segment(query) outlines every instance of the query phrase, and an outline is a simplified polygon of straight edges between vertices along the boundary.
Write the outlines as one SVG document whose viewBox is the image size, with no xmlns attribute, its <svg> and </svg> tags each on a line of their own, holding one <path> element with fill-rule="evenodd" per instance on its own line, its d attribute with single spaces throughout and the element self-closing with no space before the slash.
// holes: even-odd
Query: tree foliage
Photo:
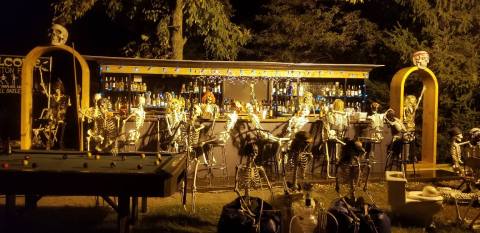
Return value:
<svg viewBox="0 0 480 233">
<path fill-rule="evenodd" d="M 447 130 L 453 126 L 457 126 L 465 130 L 478 126 L 480 118 L 480 101 L 478 71 L 480 64 L 479 52 L 480 46 L 480 2 L 473 0 L 458 1 L 438 0 L 433 1 L 423 0 L 405 0 L 401 2 L 408 10 L 409 21 L 401 22 L 388 32 L 385 41 L 387 47 L 399 54 L 402 63 L 409 63 L 411 55 L 415 50 L 427 50 L 431 56 L 431 62 L 429 66 L 436 75 L 439 81 L 440 94 L 439 101 L 439 146 L 445 147 L 447 140 Z"/>
<path fill-rule="evenodd" d="M 261 59 L 276 61 L 305 62 L 355 62 L 369 60 L 370 56 L 380 40 L 380 35 L 375 24 L 361 17 L 359 11 L 349 11 L 337 5 L 328 5 L 312 0 L 300 1 L 279 0 L 270 2 L 265 8 L 265 12 L 257 17 L 256 19 L 262 27 L 255 33 L 250 53 Z"/>
<path fill-rule="evenodd" d="M 172 23 L 172 16 L 176 1 L 162 0 L 64 0 L 56 2 L 52 5 L 55 13 L 54 21 L 61 21 L 67 24 L 71 24 L 82 17 L 90 10 L 97 5 L 102 5 L 105 9 L 105 13 L 114 20 L 120 20 L 138 35 L 138 39 L 127 44 L 123 49 L 124 53 L 129 56 L 153 58 L 172 58 L 172 47 L 179 46 L 183 47 L 188 37 L 201 38 L 206 57 L 218 59 L 232 60 L 236 58 L 239 48 L 249 40 L 250 32 L 246 29 L 229 21 L 232 15 L 228 3 L 220 0 L 184 0 L 182 6 L 184 16 L 185 28 L 182 32 L 185 38 L 179 45 L 172 41 L 172 32 L 175 28 Z M 197 43 L 195 40 L 190 43 Z"/>
</svg>

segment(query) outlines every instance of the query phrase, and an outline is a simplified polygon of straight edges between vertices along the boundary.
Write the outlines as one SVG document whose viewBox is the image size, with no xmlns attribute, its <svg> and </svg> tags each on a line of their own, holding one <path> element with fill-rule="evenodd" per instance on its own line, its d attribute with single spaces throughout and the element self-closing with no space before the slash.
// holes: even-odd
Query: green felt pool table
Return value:
<svg viewBox="0 0 480 233">
<path fill-rule="evenodd" d="M 90 155 L 85 152 L 65 151 L 16 151 L 11 154 L 0 155 L 0 194 L 6 194 L 6 208 L 8 212 L 15 208 L 15 195 L 25 195 L 27 204 L 35 204 L 41 196 L 50 195 L 85 195 L 100 196 L 106 199 L 110 196 L 118 196 L 118 202 L 108 201 L 118 213 L 119 223 L 119 232 L 127 232 L 131 217 L 130 211 L 137 208 L 136 201 L 138 197 L 161 197 L 170 196 L 178 190 L 178 184 L 182 181 L 186 171 L 186 154 L 136 152 L 132 153 L 120 153 L 116 156 L 95 154 Z"/>
</svg>

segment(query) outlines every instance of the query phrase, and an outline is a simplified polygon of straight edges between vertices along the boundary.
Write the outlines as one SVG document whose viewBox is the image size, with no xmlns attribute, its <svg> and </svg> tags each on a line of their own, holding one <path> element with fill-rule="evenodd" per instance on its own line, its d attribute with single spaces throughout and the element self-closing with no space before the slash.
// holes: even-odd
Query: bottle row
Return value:
<svg viewBox="0 0 480 233">
<path fill-rule="evenodd" d="M 327 97 L 361 97 L 365 95 L 365 87 L 363 84 L 355 85 L 341 85 L 340 82 L 315 83 L 306 82 L 302 85 L 305 85 L 305 89 L 312 93 L 322 96 Z"/>
<path fill-rule="evenodd" d="M 120 92 L 124 91 L 139 92 L 146 92 L 147 90 L 147 84 L 143 82 L 139 82 L 134 80 L 134 79 L 127 77 L 106 76 L 103 82 L 103 89 L 106 91 L 116 91 Z"/>
<path fill-rule="evenodd" d="M 182 84 L 180 92 L 180 94 L 187 94 L 191 93 L 196 94 L 202 94 L 208 92 L 206 91 L 210 91 L 215 94 L 221 94 L 222 92 L 222 81 L 216 80 L 206 80 L 200 81 L 194 80 L 196 81 L 191 81 L 185 84 Z"/>
</svg>

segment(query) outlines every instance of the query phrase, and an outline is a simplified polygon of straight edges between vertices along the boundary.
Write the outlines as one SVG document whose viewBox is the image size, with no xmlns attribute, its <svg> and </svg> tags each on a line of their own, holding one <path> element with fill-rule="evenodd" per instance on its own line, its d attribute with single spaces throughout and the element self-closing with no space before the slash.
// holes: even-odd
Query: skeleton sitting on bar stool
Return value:
<svg viewBox="0 0 480 233">
<path fill-rule="evenodd" d="M 180 146 L 185 144 L 185 139 L 182 135 L 182 131 L 181 127 L 185 125 L 181 123 L 186 121 L 186 115 L 183 110 L 184 106 L 181 99 L 173 98 L 170 93 L 166 93 L 167 101 L 167 107 L 165 117 L 166 122 L 167 126 L 167 131 L 170 138 L 169 142 L 171 143 L 171 148 L 169 149 L 175 152 L 178 152 Z"/>
<path fill-rule="evenodd" d="M 250 197 L 250 189 L 257 189 L 262 187 L 262 178 L 264 179 L 268 187 L 271 194 L 273 200 L 273 192 L 272 187 L 267 176 L 264 168 L 255 164 L 255 159 L 258 154 L 258 148 L 254 141 L 250 139 L 250 135 L 247 135 L 247 142 L 244 149 L 247 159 L 246 164 L 240 164 L 236 166 L 234 191 L 236 192 L 240 199 L 241 206 L 241 210 L 246 212 L 251 216 L 255 216 L 251 210 Z M 242 188 L 244 190 L 244 194 L 239 193 Z"/>
<path fill-rule="evenodd" d="M 407 144 L 410 143 L 414 140 L 414 136 L 413 132 L 407 130 L 405 126 L 403 121 L 396 117 L 395 116 L 395 111 L 392 109 L 388 109 L 385 114 L 385 121 L 390 125 L 392 136 L 391 142 L 388 147 L 387 152 L 387 160 L 385 170 L 391 170 L 395 164 L 398 168 L 400 162 L 400 170 L 405 173 L 404 162 L 405 164 L 405 159 L 408 154 L 406 151 L 408 148 L 403 147 Z"/>
<path fill-rule="evenodd" d="M 299 132 L 308 122 L 308 116 L 310 113 L 310 109 L 312 109 L 313 105 L 306 104 L 302 104 L 301 106 L 300 104 L 300 109 L 295 115 L 290 118 L 287 130 L 287 134 L 286 137 L 291 138 L 293 138 L 297 132 Z"/>
<path fill-rule="evenodd" d="M 366 171 L 363 172 L 361 160 L 365 156 L 366 152 L 362 145 L 360 141 L 356 140 L 352 140 L 347 138 L 341 152 L 341 156 L 336 164 L 335 171 L 335 180 L 336 178 L 335 190 L 340 193 L 340 183 L 346 183 L 349 187 L 349 194 L 348 198 L 355 203 L 356 199 L 356 188 L 359 184 L 363 174 L 365 178 L 365 182 L 363 187 L 363 191 L 367 192 L 367 185 L 370 172 L 370 165 L 367 161 L 366 167 Z"/>
<path fill-rule="evenodd" d="M 385 113 L 379 113 L 380 104 L 376 102 L 374 102 L 370 105 L 372 113 L 372 114 L 367 117 L 369 121 L 370 125 L 369 135 L 366 139 L 366 143 L 367 154 L 366 159 L 370 159 L 370 158 L 374 159 L 375 155 L 374 155 L 376 147 L 377 144 L 381 143 L 384 137 L 383 134 Z"/>
<path fill-rule="evenodd" d="M 309 162 L 313 159 L 313 154 L 308 150 L 311 146 L 312 142 L 312 138 L 308 132 L 304 131 L 298 131 L 295 135 L 290 147 L 288 164 L 293 170 L 292 183 L 290 184 L 284 180 L 284 188 L 286 193 L 296 192 L 300 190 L 300 186 L 299 186 L 297 181 L 299 170 L 300 172 L 300 177 L 303 181 L 305 177 L 305 171 L 307 167 Z"/>
<path fill-rule="evenodd" d="M 333 155 L 334 161 L 338 161 L 340 157 L 342 145 L 346 145 L 344 144 L 343 139 L 347 130 L 349 125 L 349 121 L 348 116 L 344 110 L 344 103 L 341 99 L 336 99 L 333 103 L 333 109 L 328 112 L 327 113 L 323 120 L 323 124 L 325 135 L 323 135 L 327 137 L 323 144 L 326 152 L 327 178 L 333 178 L 330 174 L 330 165 L 331 155 Z"/>
<path fill-rule="evenodd" d="M 249 118 L 253 125 L 254 129 L 258 129 L 258 133 L 260 136 L 260 138 L 269 142 L 273 143 L 277 145 L 277 149 L 274 156 L 278 166 L 275 168 L 279 170 L 282 167 L 284 162 L 286 161 L 285 158 L 282 158 L 282 151 L 285 151 L 289 144 L 291 140 L 290 138 L 286 137 L 279 137 L 275 136 L 270 132 L 266 130 L 264 130 L 260 123 L 260 119 L 256 113 L 255 113 L 253 104 L 247 103 L 246 106 L 247 113 Z"/>
</svg>

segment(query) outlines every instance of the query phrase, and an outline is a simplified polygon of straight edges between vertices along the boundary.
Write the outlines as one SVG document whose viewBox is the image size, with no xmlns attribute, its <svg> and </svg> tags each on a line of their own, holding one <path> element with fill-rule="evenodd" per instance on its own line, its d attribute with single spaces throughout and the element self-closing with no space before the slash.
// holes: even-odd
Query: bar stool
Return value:
<svg viewBox="0 0 480 233">
<path fill-rule="evenodd" d="M 211 187 L 213 178 L 214 177 L 213 170 L 217 169 L 222 171 L 222 174 L 225 180 L 228 182 L 228 170 L 227 159 L 225 149 L 225 143 L 211 143 L 207 145 L 208 149 L 207 150 L 207 161 L 203 161 L 207 167 L 208 171 L 207 175 L 209 180 L 209 184 Z M 214 151 L 218 151 L 219 149 L 220 155 L 220 161 L 217 156 L 215 155 L 219 153 L 214 153 Z"/>
<path fill-rule="evenodd" d="M 322 146 L 325 152 L 323 158 L 321 165 L 321 169 L 320 174 L 323 176 L 324 172 L 328 179 L 329 178 L 333 178 L 335 177 L 329 175 L 335 173 L 335 165 L 337 162 L 337 153 L 341 153 L 341 145 L 343 144 L 336 140 L 330 139 L 326 141 L 325 141 Z"/>
<path fill-rule="evenodd" d="M 391 143 L 387 151 L 387 155 L 385 167 L 385 171 L 392 171 L 394 167 L 398 170 L 403 172 L 406 176 L 406 170 L 407 172 L 406 166 L 411 163 L 412 165 L 414 177 L 416 177 L 416 170 L 415 165 L 416 161 L 416 157 L 413 152 L 415 151 L 414 148 L 416 140 L 415 139 L 411 140 L 404 140 L 402 139 Z"/>
</svg>

